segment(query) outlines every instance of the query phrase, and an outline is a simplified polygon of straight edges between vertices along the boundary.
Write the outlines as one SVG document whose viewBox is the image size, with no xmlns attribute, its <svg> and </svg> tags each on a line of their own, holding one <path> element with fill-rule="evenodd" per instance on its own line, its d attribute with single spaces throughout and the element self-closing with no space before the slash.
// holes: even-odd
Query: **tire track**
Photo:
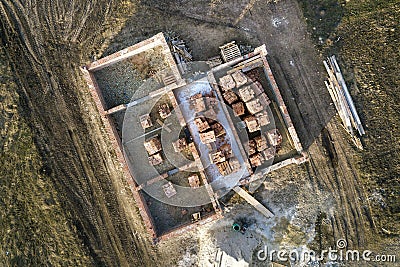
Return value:
<svg viewBox="0 0 400 267">
<path fill-rule="evenodd" d="M 366 204 L 361 203 L 359 199 L 366 200 L 363 190 L 359 189 L 360 183 L 356 173 L 352 169 L 349 161 L 346 156 L 349 154 L 347 146 L 334 139 L 335 147 L 338 157 L 338 164 L 330 166 L 320 161 L 319 155 L 323 154 L 322 145 L 318 140 L 316 145 L 311 147 L 310 162 L 312 170 L 322 184 L 325 192 L 325 190 L 334 196 L 336 210 L 331 218 L 333 223 L 333 232 L 336 239 L 345 237 L 350 245 L 361 247 L 365 247 L 367 243 L 365 236 L 368 224 L 364 216 L 362 207 Z M 328 124 L 329 131 L 332 131 L 332 135 L 338 138 L 343 135 L 335 125 Z"/>
<path fill-rule="evenodd" d="M 23 41 L 23 44 L 29 53 L 33 58 L 37 64 L 42 65 L 43 63 L 38 59 L 37 54 L 34 50 L 31 45 L 27 40 L 29 38 L 28 33 L 24 28 L 23 25 L 24 25 L 21 20 L 18 14 L 13 6 L 3 0 L 1 1 L 2 5 L 2 12 L 3 17 L 5 17 L 7 22 L 9 25 L 13 25 L 15 20 L 15 23 L 18 30 L 16 31 L 18 32 L 20 37 Z M 21 7 L 17 7 L 17 8 L 20 12 Z M 26 20 L 25 23 L 27 24 Z"/>
<path fill-rule="evenodd" d="M 24 64 L 13 64 L 14 71 L 20 85 L 21 95 L 29 106 L 27 115 L 36 134 L 38 146 L 53 171 L 52 177 L 66 208 L 72 213 L 72 219 L 80 231 L 81 237 L 90 250 L 90 254 L 97 265 L 120 266 L 143 266 L 152 261 L 154 252 L 148 246 L 148 241 L 140 239 L 135 233 L 144 231 L 143 226 L 137 228 L 127 219 L 116 194 L 116 184 L 109 179 L 118 179 L 116 170 L 111 175 L 109 167 L 102 164 L 114 164 L 104 158 L 110 155 L 102 153 L 107 146 L 104 142 L 98 143 L 103 137 L 91 129 L 82 118 L 79 96 L 75 89 L 79 87 L 75 78 L 77 66 L 71 59 L 79 59 L 79 50 L 51 46 L 63 40 L 64 31 L 56 25 L 58 17 L 49 13 L 58 12 L 57 8 L 62 6 L 44 0 L 39 6 L 35 1 L 27 3 L 25 8 L 19 1 L 0 0 L 0 12 L 5 19 L 1 25 L 4 32 L 3 40 L 10 45 L 10 58 L 14 62 L 21 62 L 20 58 L 24 58 Z M 100 15 L 100 20 L 107 16 L 111 9 L 110 2 L 105 3 L 105 9 L 100 8 L 102 3 L 93 1 L 79 5 L 82 13 L 74 14 L 73 19 L 77 24 L 71 26 L 71 39 L 78 38 L 89 20 L 93 20 L 94 8 L 105 10 L 104 17 Z M 72 77 L 72 81 L 61 80 L 65 77 Z M 83 22 L 76 17 L 83 15 Z M 28 17 L 26 7 L 31 9 Z M 73 2 L 74 9 L 79 7 Z M 67 53 L 69 60 L 64 58 Z M 48 97 L 43 99 L 43 93 Z M 38 58 L 42 60 L 38 65 Z M 137 213 L 136 219 L 140 220 Z"/>
</svg>

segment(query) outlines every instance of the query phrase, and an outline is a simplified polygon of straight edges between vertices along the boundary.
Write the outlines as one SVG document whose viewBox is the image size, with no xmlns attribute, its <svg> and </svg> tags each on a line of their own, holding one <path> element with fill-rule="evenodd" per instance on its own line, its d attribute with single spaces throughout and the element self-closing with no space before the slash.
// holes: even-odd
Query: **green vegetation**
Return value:
<svg viewBox="0 0 400 267">
<path fill-rule="evenodd" d="M 32 132 L 19 113 L 18 104 L 18 97 L 15 84 L 12 80 L 9 68 L 5 64 L 6 60 L 0 50 L 0 143 L 1 147 L 0 162 L 0 208 L 0 266 L 89 266 L 90 262 L 82 245 L 77 236 L 76 230 L 71 228 L 71 224 L 67 221 L 65 212 L 58 201 L 57 193 L 53 187 L 52 183 L 45 174 L 47 170 L 43 166 L 39 155 L 32 138 Z"/>
<path fill-rule="evenodd" d="M 361 160 L 359 168 L 359 173 L 365 183 L 365 187 L 372 207 L 374 220 L 377 229 L 383 235 L 398 236 L 400 231 L 400 112 L 400 84 L 398 66 L 400 52 L 399 43 L 399 26 L 400 4 L 397 0 L 374 0 L 352 1 L 317 0 L 315 1 L 300 1 L 311 32 L 314 27 L 313 35 L 318 43 L 318 36 L 326 37 L 324 44 L 319 46 L 322 54 L 337 54 L 348 85 L 366 129 L 366 136 L 362 139 L 365 149 L 360 154 Z M 322 18 L 319 10 L 327 10 Z"/>
</svg>

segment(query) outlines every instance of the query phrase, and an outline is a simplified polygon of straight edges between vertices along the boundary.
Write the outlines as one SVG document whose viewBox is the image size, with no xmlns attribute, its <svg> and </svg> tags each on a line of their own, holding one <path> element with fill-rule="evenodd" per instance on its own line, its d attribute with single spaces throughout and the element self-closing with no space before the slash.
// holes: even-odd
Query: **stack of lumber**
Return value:
<svg viewBox="0 0 400 267">
<path fill-rule="evenodd" d="M 353 101 L 347 87 L 340 69 L 335 57 L 334 55 L 327 58 L 327 60 L 323 62 L 329 76 L 328 81 L 325 81 L 325 84 L 330 94 L 334 104 L 340 116 L 345 128 L 354 139 L 355 135 L 354 129 L 358 131 L 359 135 L 361 136 L 365 134 L 365 132 L 358 114 Z"/>
</svg>

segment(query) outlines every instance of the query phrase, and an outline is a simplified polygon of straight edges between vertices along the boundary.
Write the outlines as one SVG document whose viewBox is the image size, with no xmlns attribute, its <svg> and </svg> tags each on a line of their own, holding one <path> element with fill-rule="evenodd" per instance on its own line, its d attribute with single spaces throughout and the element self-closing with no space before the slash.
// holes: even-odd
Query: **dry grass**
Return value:
<svg viewBox="0 0 400 267">
<path fill-rule="evenodd" d="M 361 160 L 357 168 L 359 173 L 363 180 L 373 212 L 372 216 L 377 230 L 382 236 L 397 237 L 400 232 L 400 153 L 400 133 L 399 129 L 400 121 L 399 105 L 400 93 L 399 88 L 400 84 L 398 66 L 400 50 L 398 46 L 400 5 L 398 1 L 354 1 L 321 0 L 317 1 L 301 1 L 309 28 L 315 38 L 315 42 L 319 43 L 318 36 L 324 37 L 324 43 L 318 45 L 322 54 L 337 54 L 348 85 L 366 129 L 366 135 L 363 139 L 364 149 L 359 156 Z M 320 10 L 331 10 L 322 16 Z M 316 30 L 312 30 L 315 26 Z"/>
<path fill-rule="evenodd" d="M 365 149 L 362 153 L 362 162 L 360 168 L 360 172 L 366 183 L 375 212 L 375 218 L 380 230 L 385 229 L 392 233 L 400 234 L 400 153 L 400 115 L 399 110 L 400 86 L 398 66 L 400 49 L 398 45 L 399 29 L 398 19 L 400 14 L 400 5 L 398 1 L 352 1 L 346 5 L 347 17 L 339 27 L 338 33 L 344 40 L 341 49 L 341 58 L 347 70 L 347 79 L 351 86 L 351 90 L 361 114 L 361 118 L 365 125 L 367 134 L 363 141 Z M 383 202 L 378 199 L 374 200 L 373 195 L 382 196 Z"/>
<path fill-rule="evenodd" d="M 42 174 L 48 171 L 42 164 L 41 159 L 33 141 L 32 134 L 28 126 L 20 115 L 18 107 L 18 96 L 16 92 L 16 86 L 12 81 L 5 57 L 1 53 L 0 80 L 0 133 L 1 138 L 0 176 L 0 266 L 38 266 L 44 264 L 54 266 L 86 266 L 91 264 L 86 251 L 78 237 L 76 231 L 68 220 L 67 215 L 59 203 L 58 194 L 49 178 Z"/>
</svg>

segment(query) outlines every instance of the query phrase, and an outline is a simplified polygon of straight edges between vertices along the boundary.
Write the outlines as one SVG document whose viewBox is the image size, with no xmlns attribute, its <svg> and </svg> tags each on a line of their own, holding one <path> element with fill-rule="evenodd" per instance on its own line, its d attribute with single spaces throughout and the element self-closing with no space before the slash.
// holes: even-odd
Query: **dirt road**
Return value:
<svg viewBox="0 0 400 267">
<path fill-rule="evenodd" d="M 26 117 L 34 133 L 36 144 L 40 151 L 46 167 L 46 173 L 54 183 L 65 209 L 71 214 L 70 223 L 77 228 L 81 239 L 87 247 L 95 265 L 120 266 L 144 266 L 155 262 L 153 249 L 148 241 L 136 207 L 130 198 L 130 192 L 125 187 L 125 183 L 103 131 L 100 120 L 94 106 L 89 97 L 81 88 L 86 86 L 79 72 L 79 67 L 83 57 L 90 54 L 95 47 L 100 47 L 105 30 L 112 26 L 118 28 L 118 23 L 112 21 L 111 13 L 119 15 L 122 20 L 125 13 L 119 11 L 120 5 L 109 1 L 70 2 L 64 1 L 30 1 L 23 3 L 19 1 L 0 1 L 1 24 L 1 36 L 13 68 Z M 126 8 L 134 9 L 134 3 Z"/>
</svg>

